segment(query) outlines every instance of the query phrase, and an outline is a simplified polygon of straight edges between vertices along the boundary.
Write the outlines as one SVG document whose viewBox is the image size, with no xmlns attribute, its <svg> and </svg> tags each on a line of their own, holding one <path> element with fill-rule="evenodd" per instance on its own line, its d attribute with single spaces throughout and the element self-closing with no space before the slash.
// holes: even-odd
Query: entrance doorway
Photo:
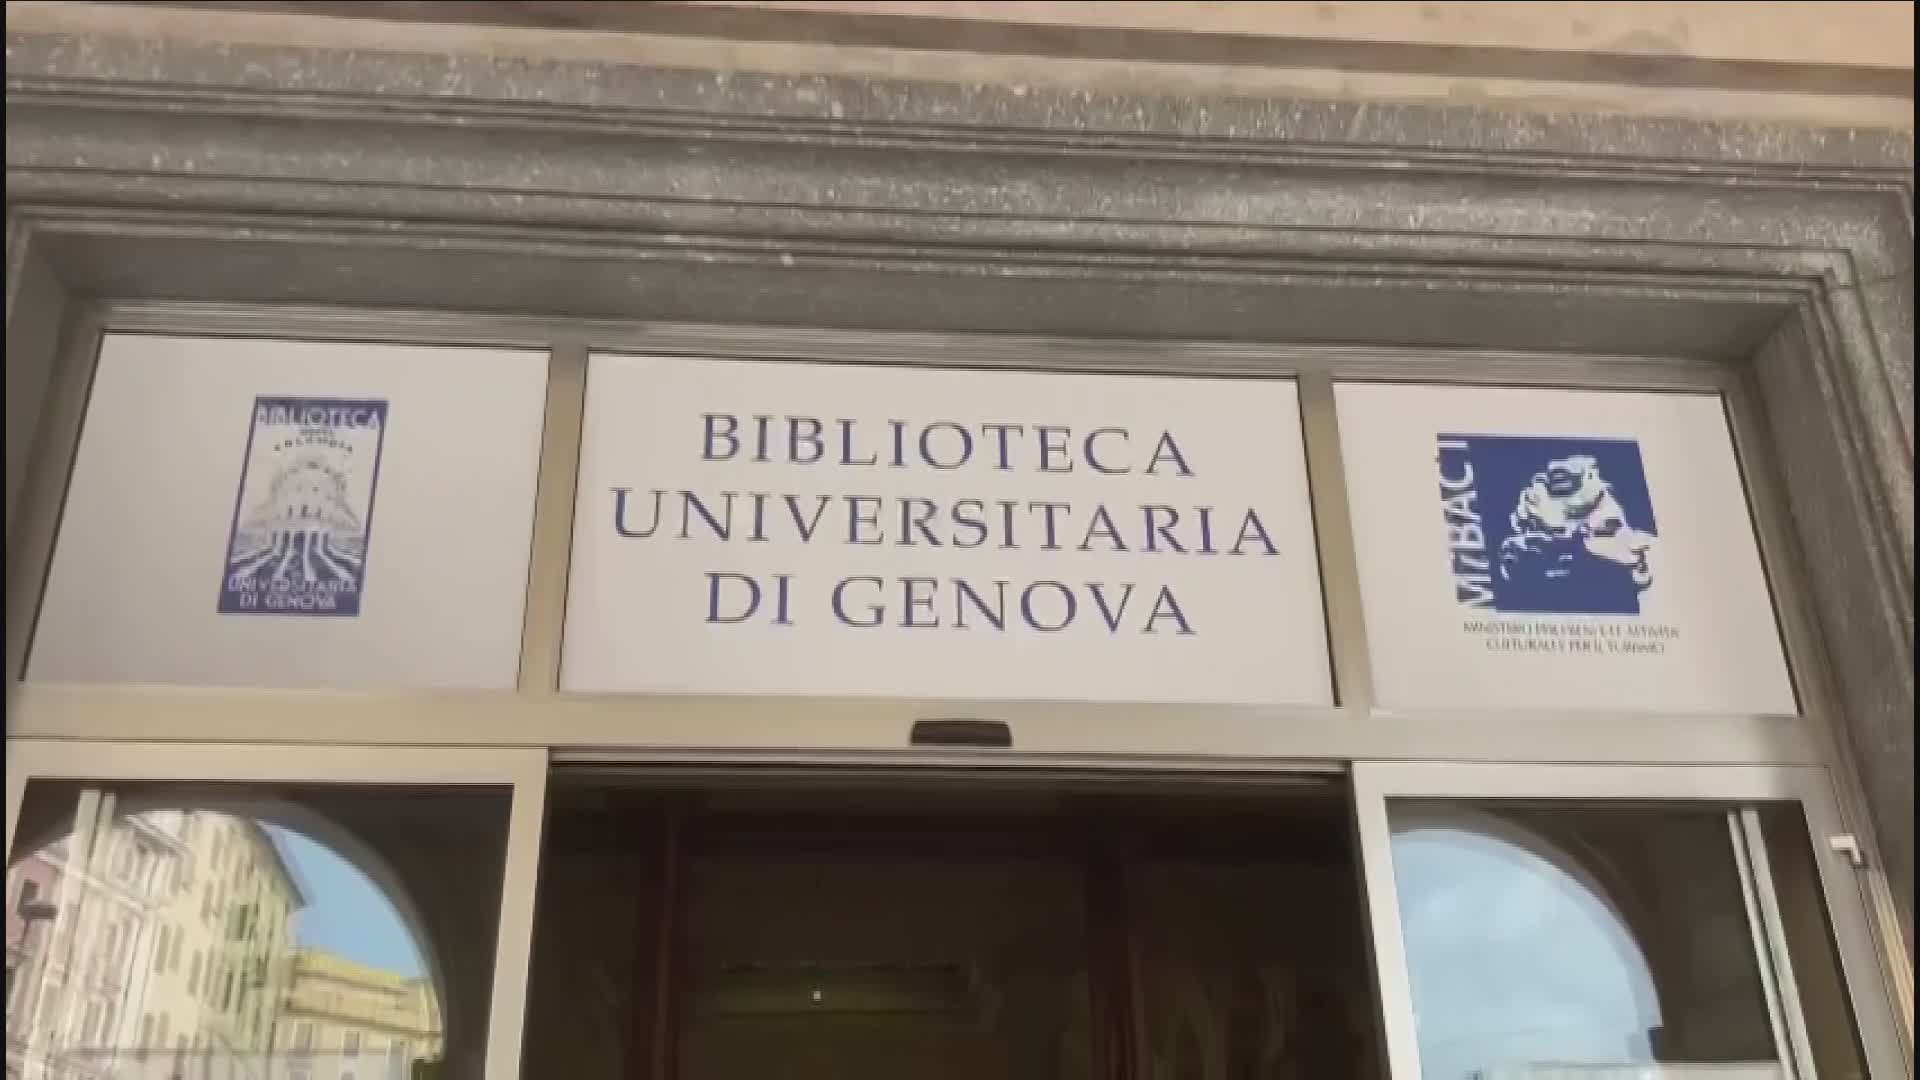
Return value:
<svg viewBox="0 0 1920 1080">
<path fill-rule="evenodd" d="M 672 788 L 639 776 L 555 774 L 529 988 L 526 1075 L 633 1080 L 1137 1080 L 1377 1077 L 1377 1024 L 1347 786 L 1334 777 L 1209 786 L 1208 793 L 1070 787 L 1042 790 L 918 782 L 911 788 L 849 782 Z"/>
</svg>

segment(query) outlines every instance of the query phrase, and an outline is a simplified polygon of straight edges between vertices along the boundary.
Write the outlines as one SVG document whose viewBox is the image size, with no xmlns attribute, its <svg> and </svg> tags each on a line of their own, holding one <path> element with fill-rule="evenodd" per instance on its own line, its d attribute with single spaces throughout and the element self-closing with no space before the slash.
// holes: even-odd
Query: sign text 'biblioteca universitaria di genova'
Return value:
<svg viewBox="0 0 1920 1080">
<path fill-rule="evenodd" d="M 1148 700 L 1213 697 L 1194 677 L 1218 677 L 1238 653 L 1251 668 L 1280 667 L 1273 652 L 1256 662 L 1245 638 L 1321 617 L 1292 384 L 610 357 L 596 357 L 590 391 L 575 530 L 576 560 L 569 609 L 567 678 L 598 689 L 671 688 L 773 692 L 1103 698 L 1094 685 L 1119 665 L 1180 666 Z M 1234 701 L 1270 678 L 1248 673 L 1225 680 Z M 1304 665 L 1324 680 L 1324 641 L 1312 641 L 1318 657 Z M 653 644 L 647 652 L 619 650 L 614 637 Z M 1219 415 L 1220 403 L 1238 399 L 1243 417 Z M 765 675 L 790 663 L 794 678 L 782 683 Z M 1106 670 L 1078 673 L 1063 666 L 1092 663 Z M 615 605 L 609 585 L 631 601 Z"/>
<path fill-rule="evenodd" d="M 1280 554 L 1255 507 L 1082 504 L 1048 499 L 889 497 L 862 494 L 615 489 L 609 490 L 613 531 L 627 540 L 813 544 L 1018 550 L 1209 557 Z M 861 430 L 858 419 L 707 413 L 700 416 L 698 460 L 822 466 L 830 470 L 919 469 L 1070 474 L 1080 469 L 1104 477 L 1196 475 L 1173 432 L 1136 433 L 1123 426 L 1103 426 L 1081 433 L 1065 425 L 889 420 L 880 434 Z M 995 580 L 855 574 L 834 581 L 825 598 L 834 623 L 850 628 L 972 629 L 1048 633 L 1068 630 L 1081 617 L 1097 617 L 1106 633 L 1198 632 L 1167 581 Z M 706 570 L 706 623 L 736 623 L 761 616 L 780 626 L 795 626 L 796 573 L 778 571 L 767 580 L 730 570 Z M 858 479 L 848 477 L 835 486 L 858 489 Z"/>
</svg>

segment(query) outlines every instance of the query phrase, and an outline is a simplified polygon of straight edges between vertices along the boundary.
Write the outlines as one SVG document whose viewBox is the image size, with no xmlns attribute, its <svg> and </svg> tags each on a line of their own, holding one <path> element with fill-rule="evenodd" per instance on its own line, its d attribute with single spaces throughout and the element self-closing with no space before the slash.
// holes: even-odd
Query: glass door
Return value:
<svg viewBox="0 0 1920 1080">
<path fill-rule="evenodd" d="M 556 770 L 535 928 L 524 1076 L 608 1080 L 1366 1080 L 1380 1076 L 1376 1015 L 1368 989 L 1365 924 L 1344 785 L 1331 776 L 1218 788 L 1150 791 L 913 778 L 913 784 L 734 783 L 710 789 L 661 788 L 659 775 L 621 776 Z"/>
<path fill-rule="evenodd" d="M 1799 768 L 1585 767 L 1360 763 L 1355 770 L 1356 799 L 1392 1077 L 1401 1080 L 1853 1080 L 1912 1075 L 1866 930 L 1854 868 L 1833 844 L 1835 815 L 1822 770 Z"/>
<path fill-rule="evenodd" d="M 538 751 L 16 741 L 8 743 L 6 1077 L 22 1080 L 512 1080 L 517 1068 L 533 878 L 544 798 L 545 753 Z"/>
</svg>

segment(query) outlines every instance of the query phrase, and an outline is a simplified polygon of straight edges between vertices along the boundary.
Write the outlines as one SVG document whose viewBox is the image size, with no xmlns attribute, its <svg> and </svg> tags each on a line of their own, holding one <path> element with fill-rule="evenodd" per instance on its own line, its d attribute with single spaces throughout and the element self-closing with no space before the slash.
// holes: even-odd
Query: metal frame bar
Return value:
<svg viewBox="0 0 1920 1080">
<path fill-rule="evenodd" d="M 6 671 L 9 699 L 9 735 L 17 728 L 12 698 L 24 673 L 82 431 L 104 327 L 103 312 L 89 311 L 76 314 L 60 338 L 47 391 L 44 418 L 20 509 L 19 544 L 7 554 Z"/>
<path fill-rule="evenodd" d="M 1839 959 L 1871 1077 L 1892 1078 L 1912 1075 L 1912 1055 L 1891 989 L 1881 977 L 1880 949 L 1871 931 L 1858 872 L 1824 842 L 1838 827 L 1838 813 L 1828 771 L 1815 767 L 1573 766 L 1569 765 L 1360 762 L 1352 768 L 1355 810 L 1391 1075 L 1397 1080 L 1420 1080 L 1421 1070 L 1391 844 L 1390 800 L 1405 798 L 1479 800 L 1686 800 L 1725 803 L 1794 802 L 1803 810 Z M 1778 971 L 1784 955 L 1763 954 L 1756 959 Z"/>
<path fill-rule="evenodd" d="M 1769 1004 L 1778 1009 L 1785 1029 L 1781 1034 L 1783 1059 L 1791 1060 L 1800 1080 L 1817 1080 L 1817 1067 L 1796 979 L 1763 828 L 1757 811 L 1747 806 L 1729 813 L 1735 848 L 1744 868 L 1743 884 L 1755 908 L 1756 947 L 1769 962 L 1763 964 L 1763 974 L 1769 978 L 1774 1000 Z"/>
<path fill-rule="evenodd" d="M 1791 970 L 1784 963 L 1786 956 L 1783 944 L 1769 928 L 1760 893 L 1773 894 L 1772 880 L 1762 880 L 1747 842 L 1743 819 L 1752 810 L 1744 807 L 1728 810 L 1725 815 L 1729 842 L 1741 888 L 1741 895 L 1774 1048 L 1785 1080 L 1815 1080 L 1815 1074 L 1802 1059 L 1804 1040 L 1795 1040 L 1793 1031 L 1804 1035 L 1804 1018 L 1791 980 L 1782 981 L 1778 972 Z"/>
<path fill-rule="evenodd" d="M 487 1036 L 485 1080 L 515 1080 L 519 1075 L 533 911 L 546 801 L 548 755 L 538 750 L 505 748 L 405 749 L 336 745 L 310 748 L 294 755 L 273 744 L 198 744 L 175 742 L 99 742 L 8 738 L 6 766 L 6 843 L 10 859 L 25 789 L 33 780 L 227 782 L 318 785 L 337 784 L 429 786 L 486 784 L 509 787 L 512 794 Z"/>
<path fill-rule="evenodd" d="M 1333 378 L 1323 372 L 1301 374 L 1298 385 L 1311 500 L 1336 703 L 1356 711 L 1371 710 L 1376 699 L 1352 527 Z"/>
<path fill-rule="evenodd" d="M 1698 764 L 1824 764 L 1820 742 L 1804 721 L 1792 717 L 1537 712 L 1520 715 L 1426 711 L 1378 715 L 1355 709 L 956 701 L 929 699 L 557 695 L 430 691 L 360 692 L 28 684 L 17 689 L 11 733 L 20 737 L 278 742 L 287 745 L 467 745 L 542 746 L 572 757 L 672 763 L 757 761 L 807 764 L 1037 766 L 1214 771 L 1224 768 L 1297 769 L 1302 763 L 1373 759 Z M 910 723 L 930 716 L 1005 720 L 1014 729 L 1015 749 L 955 752 L 907 746 Z"/>
<path fill-rule="evenodd" d="M 522 655 L 517 687 L 524 694 L 550 694 L 558 691 L 562 657 L 562 641 L 575 506 L 576 482 L 587 373 L 587 355 L 583 346 L 570 342 L 555 344 L 549 352 L 547 399 L 530 547 L 528 586 L 522 632 Z"/>
<path fill-rule="evenodd" d="M 1473 384 L 1652 390 L 1719 390 L 1736 379 L 1736 368 L 1723 362 L 1666 357 L 1347 345 L 1315 346 L 1171 339 L 1100 339 L 993 333 L 842 330 L 800 326 L 753 326 L 615 319 L 581 319 L 485 312 L 388 310 L 290 304 L 136 300 L 102 302 L 94 311 L 103 332 L 388 342 L 521 348 L 576 344 L 589 351 L 745 359 L 773 359 L 1103 373 L 1291 377 L 1324 374 L 1341 378 L 1402 379 Z"/>
</svg>

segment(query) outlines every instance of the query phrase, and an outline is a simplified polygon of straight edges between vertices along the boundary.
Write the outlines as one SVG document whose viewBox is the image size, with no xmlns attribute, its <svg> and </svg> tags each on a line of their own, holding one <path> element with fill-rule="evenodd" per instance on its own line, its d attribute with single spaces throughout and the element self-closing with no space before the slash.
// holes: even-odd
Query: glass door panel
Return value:
<svg viewBox="0 0 1920 1080">
<path fill-rule="evenodd" d="M 1271 863 L 1225 866 L 1162 863 L 1145 866 L 1136 873 L 1132 912 L 1137 929 L 1146 1080 L 1263 1080 L 1295 1077 L 1338 1080 L 1376 1075 L 1373 1006 L 1364 971 L 1364 937 L 1350 873 L 1328 868 Z"/>
<path fill-rule="evenodd" d="M 689 1080 L 765 1077 L 829 1080 L 918 1076 L 934 1080 L 1077 1080 L 1088 1076 L 1087 992 L 1079 890 L 1070 867 L 1006 859 L 804 855 L 708 857 L 692 862 L 679 1077 Z"/>
<path fill-rule="evenodd" d="M 1379 1077 L 1377 1013 L 1366 969 L 1365 922 L 1350 838 L 1335 819 L 1321 821 L 1298 811 L 1292 817 L 1216 822 L 1206 850 L 1162 850 L 1132 868 L 1126 902 L 1138 990 L 1143 1080 L 1341 1080 Z M 1243 843 L 1227 848 L 1216 839 L 1237 829 Z"/>
<path fill-rule="evenodd" d="M 1396 883 L 1423 1074 L 1431 1080 L 1490 1080 L 1540 1076 L 1546 1063 L 1564 1063 L 1598 1075 L 1639 1075 L 1645 1066 L 1714 1065 L 1713 1074 L 1771 1080 L 1785 1073 L 1776 1063 L 1777 1039 L 1749 925 L 1743 878 L 1729 841 L 1726 814 L 1710 808 L 1543 806 L 1409 800 L 1389 804 Z"/>
<path fill-rule="evenodd" d="M 139 747 L 15 742 L 9 745 L 6 1050 L 7 1080 L 438 1080 L 511 1077 L 520 1007 L 501 988 L 517 984 L 524 958 L 512 920 L 524 918 L 536 838 L 524 835 L 542 797 L 544 754 L 386 750 L 377 765 L 359 748 Z"/>
<path fill-rule="evenodd" d="M 556 772 L 529 988 L 526 1077 L 617 1080 L 1376 1080 L 1382 1053 L 1366 963 L 1366 925 L 1343 786 L 1321 778 L 1227 794 L 1180 791 L 1126 796 L 978 784 L 963 788 L 796 785 L 660 788 L 653 776 Z"/>
<path fill-rule="evenodd" d="M 1361 766 L 1356 785 L 1393 1073 L 1398 1080 L 1843 1080 L 1887 1075 L 1869 1061 L 1903 1065 L 1882 995 L 1847 989 L 1825 896 L 1825 883 L 1800 802 L 1787 790 L 1751 784 L 1753 770 L 1511 769 L 1507 767 Z M 1708 781 L 1728 773 L 1722 794 Z"/>
</svg>

